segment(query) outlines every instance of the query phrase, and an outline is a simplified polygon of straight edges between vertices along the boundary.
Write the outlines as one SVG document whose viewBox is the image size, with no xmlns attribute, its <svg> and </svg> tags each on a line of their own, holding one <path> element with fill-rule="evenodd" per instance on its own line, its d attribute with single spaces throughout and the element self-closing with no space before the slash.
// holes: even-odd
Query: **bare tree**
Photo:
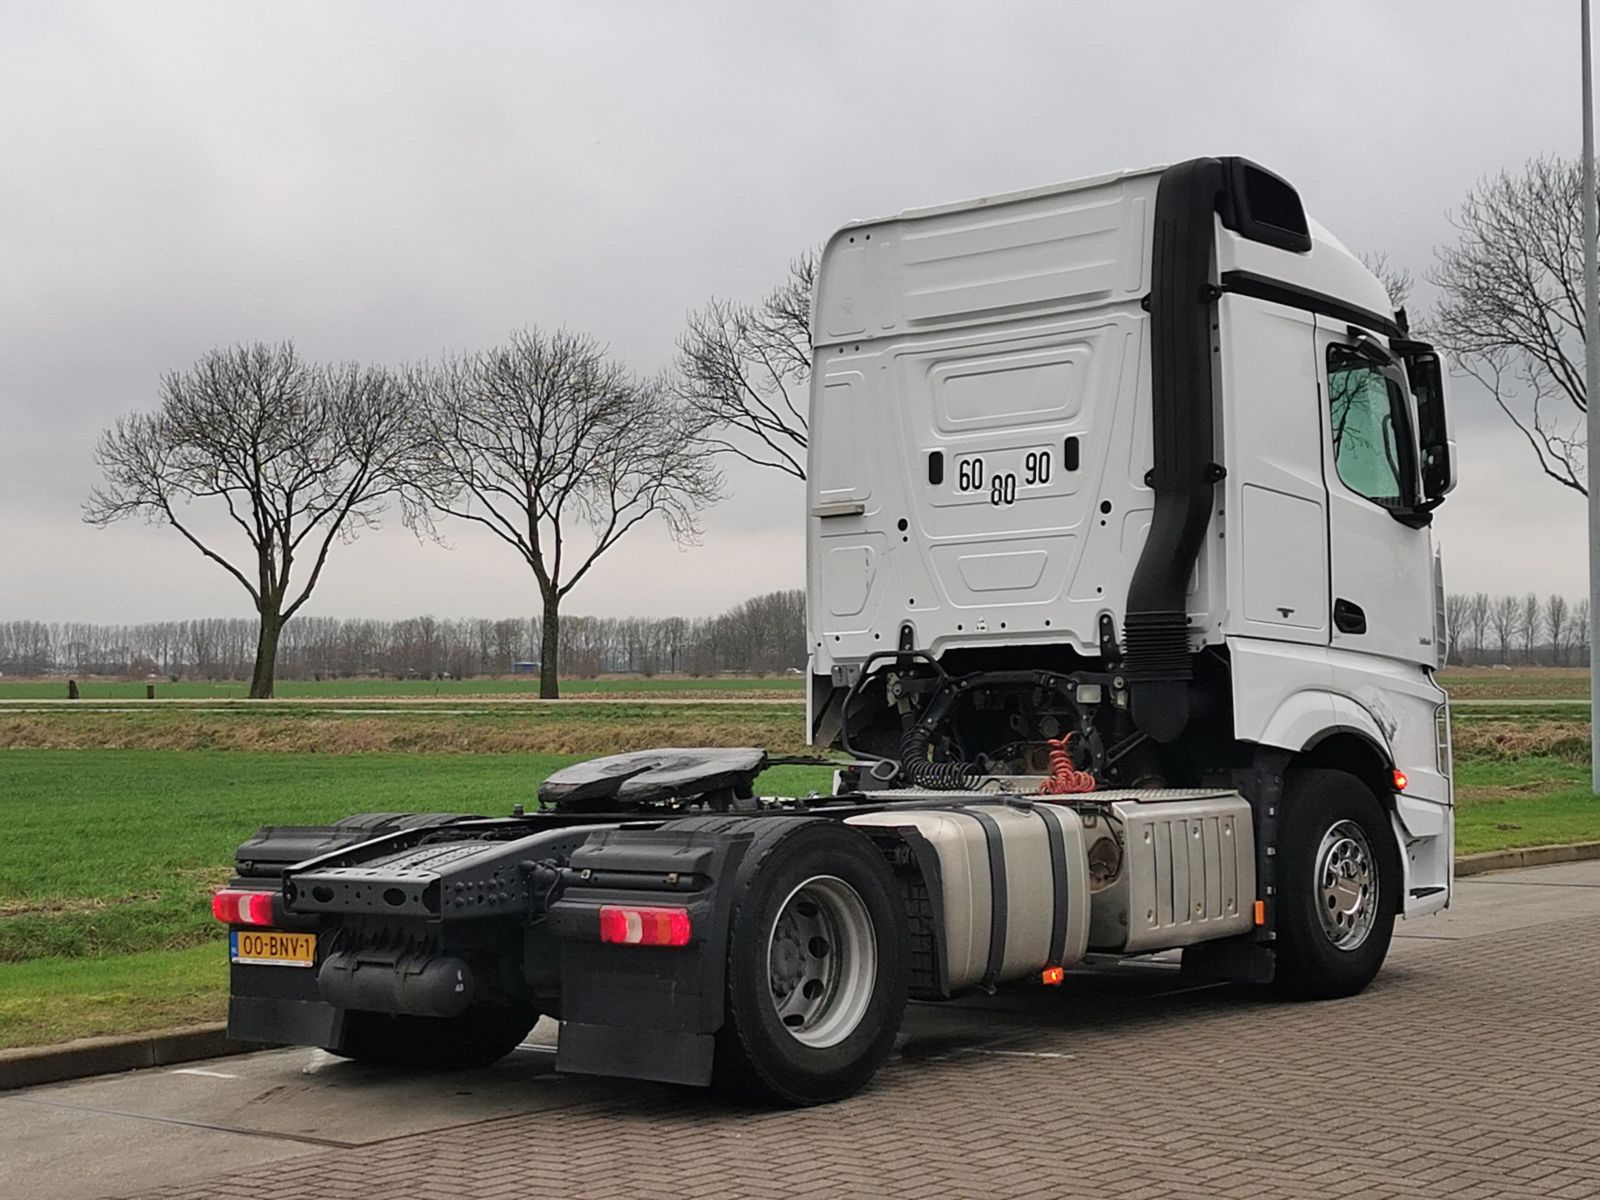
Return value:
<svg viewBox="0 0 1600 1200">
<path fill-rule="evenodd" d="M 1499 648 L 1499 661 L 1503 664 L 1508 662 L 1508 652 L 1515 633 L 1519 615 L 1519 605 L 1515 596 L 1503 595 L 1496 598 L 1492 603 L 1489 620 L 1496 636 Z"/>
<path fill-rule="evenodd" d="M 717 298 L 689 316 L 687 329 L 678 341 L 678 388 L 685 402 L 706 419 L 701 439 L 708 448 L 804 479 L 809 409 L 807 392 L 811 366 L 810 319 L 818 256 L 813 250 L 791 262 L 788 277 L 757 306 Z"/>
<path fill-rule="evenodd" d="M 1473 594 L 1468 601 L 1467 616 L 1473 635 L 1472 647 L 1480 659 L 1486 654 L 1486 635 L 1491 609 L 1490 597 L 1485 593 L 1479 592 Z"/>
<path fill-rule="evenodd" d="M 719 495 L 720 477 L 696 439 L 700 424 L 659 381 L 638 381 L 590 337 L 564 331 L 549 335 L 535 330 L 514 333 L 507 345 L 413 373 L 433 454 L 427 470 L 416 480 L 414 522 L 426 524 L 436 514 L 481 525 L 515 550 L 535 575 L 543 604 L 540 696 L 559 696 L 560 604 L 606 551 L 643 520 L 658 514 L 678 541 L 692 541 L 698 534 L 697 513 Z"/>
<path fill-rule="evenodd" d="M 1574 666 L 1590 666 L 1590 650 L 1591 601 L 1586 596 L 1573 606 L 1568 626 L 1571 646 L 1574 652 Z"/>
<path fill-rule="evenodd" d="M 1518 176 L 1507 172 L 1479 181 L 1452 219 L 1460 237 L 1456 245 L 1439 250 L 1429 278 L 1443 293 L 1429 331 L 1457 368 L 1482 384 L 1527 440 L 1545 473 L 1562 485 L 1586 494 L 1585 461 L 1587 399 L 1584 370 L 1581 171 L 1576 161 L 1542 158 L 1530 161 Z"/>
<path fill-rule="evenodd" d="M 1524 651 L 1524 661 L 1531 664 L 1535 661 L 1535 650 L 1541 625 L 1540 603 L 1536 593 L 1528 591 L 1522 599 L 1521 606 L 1520 627 Z"/>
<path fill-rule="evenodd" d="M 1448 642 L 1447 663 L 1460 664 L 1459 650 L 1461 638 L 1467 624 L 1468 596 L 1450 591 L 1446 597 L 1446 625 Z"/>
<path fill-rule="evenodd" d="M 1546 600 L 1545 609 L 1545 626 L 1550 636 L 1553 665 L 1559 666 L 1564 665 L 1568 614 L 1568 604 L 1564 597 L 1552 593 Z"/>
<path fill-rule="evenodd" d="M 1360 261 L 1383 284 L 1393 308 L 1399 309 L 1407 304 L 1414 286 L 1413 278 L 1409 270 L 1391 264 L 1386 253 L 1380 251 L 1360 254 Z"/>
<path fill-rule="evenodd" d="M 374 524 L 385 500 L 406 479 L 417 442 L 405 391 L 384 371 L 350 366 L 323 368 L 301 362 L 292 345 L 254 344 L 208 353 L 188 371 L 163 377 L 159 410 L 126 416 L 102 435 L 94 456 L 106 479 L 85 505 L 84 520 L 102 526 L 134 515 L 174 527 L 199 552 L 230 574 L 249 594 L 260 619 L 250 697 L 267 698 L 273 694 L 277 648 L 282 628 L 305 604 L 320 579 L 333 542 Z M 234 541 L 242 540 L 249 554 L 238 554 L 210 533 L 203 511 L 208 508 Z"/>
</svg>

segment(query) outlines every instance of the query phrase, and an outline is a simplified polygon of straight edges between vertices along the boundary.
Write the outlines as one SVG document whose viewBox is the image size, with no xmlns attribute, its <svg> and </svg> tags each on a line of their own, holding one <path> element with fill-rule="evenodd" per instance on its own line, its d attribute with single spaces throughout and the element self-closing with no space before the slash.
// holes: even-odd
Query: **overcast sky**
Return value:
<svg viewBox="0 0 1600 1200">
<path fill-rule="evenodd" d="M 97 4 L 0 2 L 0 616 L 115 621 L 248 613 L 244 592 L 167 529 L 82 526 L 96 434 L 120 413 L 155 405 L 158 376 L 228 342 L 293 338 L 309 358 L 395 362 L 488 345 L 525 324 L 588 330 L 641 372 L 667 365 L 685 313 L 714 294 L 755 299 L 780 278 L 789 259 L 849 219 L 1204 154 L 1247 154 L 1293 181 L 1313 215 L 1355 250 L 1379 250 L 1420 276 L 1451 231 L 1446 216 L 1479 176 L 1543 153 L 1576 154 L 1580 141 L 1576 2 L 1106 3 L 674 2 Z M 1437 520 L 1453 588 L 1584 592 L 1584 501 L 1541 477 L 1524 443 L 1484 397 L 1456 387 L 1461 484 Z M 760 591 L 803 585 L 802 493 L 774 472 L 729 470 L 730 499 L 707 516 L 702 546 L 680 551 L 658 527 L 633 533 L 571 597 L 570 612 L 707 614 Z M 396 521 L 336 554 L 308 611 L 334 615 L 505 615 L 536 609 L 532 577 L 503 547 L 464 530 L 448 550 L 418 543 Z"/>
</svg>

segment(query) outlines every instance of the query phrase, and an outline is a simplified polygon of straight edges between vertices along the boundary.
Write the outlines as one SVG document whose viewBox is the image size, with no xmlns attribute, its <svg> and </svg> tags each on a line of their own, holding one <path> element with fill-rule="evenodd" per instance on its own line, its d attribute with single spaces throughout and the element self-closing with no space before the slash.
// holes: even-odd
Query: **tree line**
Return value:
<svg viewBox="0 0 1600 1200">
<path fill-rule="evenodd" d="M 439 521 L 482 527 L 515 553 L 534 577 L 540 601 L 541 696 L 558 696 L 561 603 L 604 553 L 644 520 L 659 518 L 679 542 L 698 537 L 697 514 L 720 495 L 721 478 L 701 440 L 705 422 L 666 379 L 636 375 L 584 334 L 522 330 L 497 348 L 399 368 L 306 362 L 291 344 L 253 343 L 209 352 L 189 369 L 164 376 L 156 409 L 128 414 L 102 434 L 94 456 L 103 476 L 85 504 L 84 520 L 102 526 L 137 517 L 170 527 L 241 586 L 258 615 L 249 695 L 271 697 L 286 629 L 314 593 L 336 542 L 350 541 L 394 505 L 414 531 L 441 541 Z"/>
<path fill-rule="evenodd" d="M 1587 599 L 1574 603 L 1555 593 L 1542 598 L 1533 592 L 1492 596 L 1485 592 L 1450 594 L 1446 601 L 1446 621 L 1448 629 L 1447 662 L 1452 665 L 1513 664 L 1551 666 L 1589 666 L 1591 635 L 1590 605 Z"/>
<path fill-rule="evenodd" d="M 637 375 L 586 334 L 528 329 L 489 349 L 397 368 L 305 363 L 291 345 L 248 344 L 215 351 L 160 381 L 158 407 L 126 416 L 103 434 L 95 450 L 102 477 L 83 513 L 97 526 L 136 517 L 171 527 L 243 588 L 257 614 L 250 695 L 271 696 L 282 642 L 304 640 L 286 632 L 322 577 L 334 543 L 351 540 L 393 506 L 418 534 L 444 541 L 440 526 L 474 526 L 496 537 L 532 575 L 539 599 L 541 696 L 557 696 L 561 657 L 577 651 L 561 631 L 562 605 L 603 554 L 644 521 L 659 520 L 680 543 L 698 539 L 698 514 L 722 495 L 716 457 L 725 453 L 803 480 L 808 440 L 809 321 L 819 255 L 810 250 L 792 262 L 786 277 L 756 304 L 717 298 L 689 317 L 671 369 L 655 376 Z M 1525 437 L 1545 473 L 1567 488 L 1585 493 L 1579 169 L 1570 160 L 1540 159 L 1480 181 L 1451 218 L 1459 235 L 1428 274 L 1441 299 L 1413 324 L 1446 353 L 1457 372 L 1475 378 Z M 1587 645 L 1588 616 L 1561 597 L 1457 597 L 1451 660 L 1532 659 L 1566 662 Z M 1367 259 L 1397 305 L 1405 305 L 1412 278 L 1379 256 Z"/>
<path fill-rule="evenodd" d="M 785 590 L 754 597 L 718 615 L 706 618 L 565 616 L 558 633 L 564 674 L 583 679 L 610 673 L 714 675 L 724 673 L 766 675 L 805 667 L 806 653 L 803 591 Z M 400 620 L 346 619 L 307 615 L 285 626 L 277 648 L 277 677 L 298 680 L 371 677 L 410 678 L 466 678 L 513 674 L 521 664 L 537 663 L 546 641 L 540 616 L 449 619 L 424 615 Z M 216 618 L 119 625 L 24 620 L 0 621 L 0 675 L 59 675 L 218 680 L 249 679 L 254 665 L 258 625 L 247 619 Z"/>
</svg>

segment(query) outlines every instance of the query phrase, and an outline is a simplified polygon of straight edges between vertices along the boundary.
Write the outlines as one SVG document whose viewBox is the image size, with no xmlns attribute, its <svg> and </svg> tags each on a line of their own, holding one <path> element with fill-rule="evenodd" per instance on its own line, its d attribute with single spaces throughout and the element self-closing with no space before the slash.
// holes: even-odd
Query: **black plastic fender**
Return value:
<svg viewBox="0 0 1600 1200">
<path fill-rule="evenodd" d="M 731 911 L 752 868 L 802 827 L 828 818 L 774 813 L 760 816 L 714 816 L 677 819 L 654 830 L 616 829 L 596 833 L 570 857 L 570 870 L 578 876 L 549 908 L 549 925 L 559 944 L 563 1029 L 556 1063 L 560 1071 L 649 1079 L 702 1086 L 711 1081 L 715 1034 L 725 1022 L 726 967 Z M 614 946 L 599 941 L 599 909 L 605 904 L 684 907 L 690 913 L 691 939 L 684 947 Z"/>
</svg>

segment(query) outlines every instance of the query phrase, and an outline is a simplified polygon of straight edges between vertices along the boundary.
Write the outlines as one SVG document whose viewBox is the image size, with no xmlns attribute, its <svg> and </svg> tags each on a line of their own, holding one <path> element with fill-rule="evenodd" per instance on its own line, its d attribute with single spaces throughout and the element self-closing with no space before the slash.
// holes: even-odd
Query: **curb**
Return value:
<svg viewBox="0 0 1600 1200">
<path fill-rule="evenodd" d="M 1573 844 L 1538 846 L 1494 851 L 1458 856 L 1455 861 L 1455 876 L 1459 878 L 1494 871 L 1600 859 L 1600 840 Z"/>
<path fill-rule="evenodd" d="M 86 1038 L 58 1045 L 0 1050 L 0 1091 L 96 1075 L 153 1067 L 251 1051 L 260 1047 L 228 1039 L 224 1022 L 127 1036 Z"/>
</svg>

